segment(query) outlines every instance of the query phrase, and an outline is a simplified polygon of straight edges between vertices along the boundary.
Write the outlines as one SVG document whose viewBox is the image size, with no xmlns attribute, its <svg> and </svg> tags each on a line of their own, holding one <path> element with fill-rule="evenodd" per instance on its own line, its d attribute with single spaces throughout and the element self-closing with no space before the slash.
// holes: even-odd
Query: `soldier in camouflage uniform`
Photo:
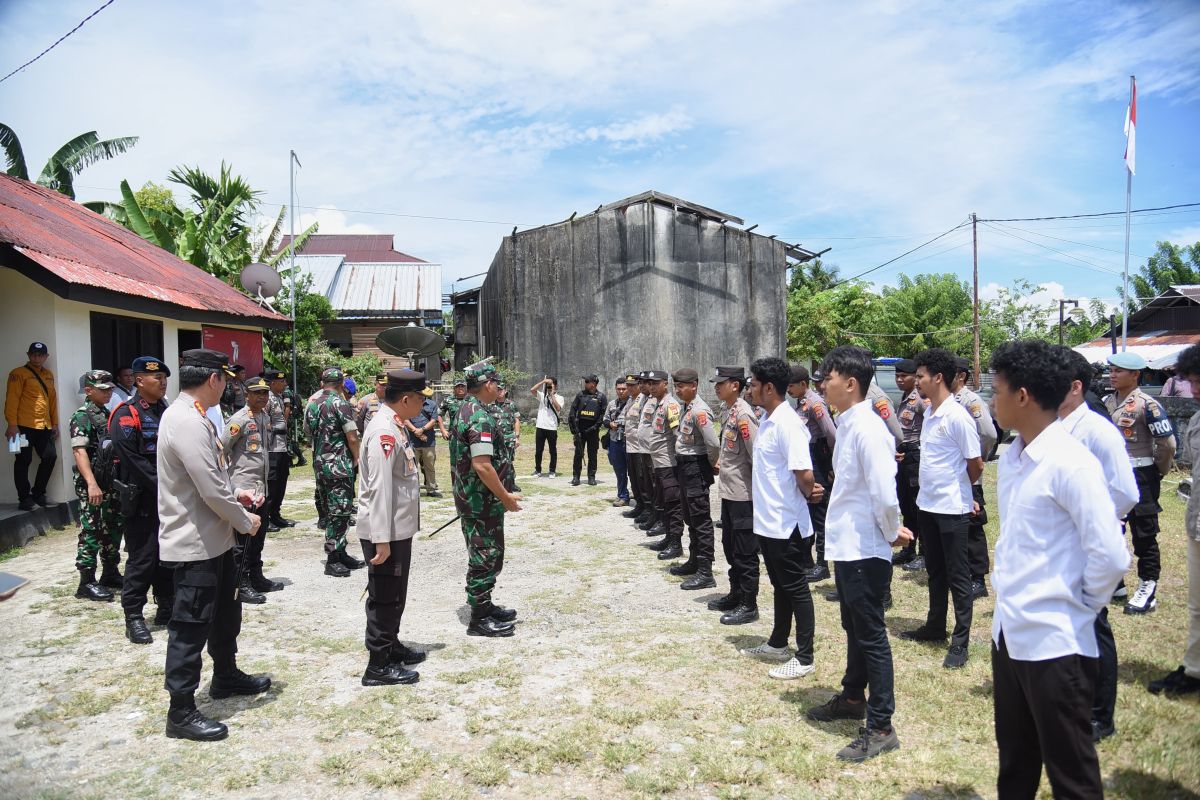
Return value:
<svg viewBox="0 0 1200 800">
<path fill-rule="evenodd" d="M 466 591 L 471 613 L 468 635 L 502 637 L 513 636 L 516 611 L 492 604 L 491 593 L 504 562 L 504 511 L 520 511 L 520 496 L 512 493 L 506 488 L 511 480 L 512 465 L 503 446 L 497 446 L 500 438 L 493 415 L 486 408 L 497 399 L 499 375 L 492 365 L 481 362 L 467 368 L 465 387 L 470 394 L 462 403 L 451 425 L 449 442 L 455 503 L 460 516 L 468 554 Z"/>
<path fill-rule="evenodd" d="M 519 445 L 519 427 L 520 413 L 515 404 L 509 397 L 506 385 L 501 380 L 498 384 L 498 398 L 489 408 L 495 419 L 500 443 L 504 447 L 506 457 L 510 464 L 515 464 L 516 449 Z M 521 492 L 520 488 L 515 484 L 515 476 L 516 472 L 515 467 L 509 471 L 509 480 L 506 484 L 506 489 L 511 492 Z"/>
<path fill-rule="evenodd" d="M 325 551 L 328 556 L 324 574 L 335 577 L 349 577 L 350 570 L 364 567 L 364 562 L 346 553 L 346 534 L 352 514 L 355 472 L 358 455 L 359 436 L 352 408 L 339 390 L 345 379 L 339 368 L 328 368 L 322 374 L 322 393 L 306 409 L 306 426 L 313 440 L 313 464 L 317 477 L 318 508 L 325 507 Z"/>
<path fill-rule="evenodd" d="M 69 432 L 75 462 L 74 475 L 75 490 L 78 498 L 81 529 L 78 540 L 76 566 L 80 574 L 80 583 L 75 594 L 76 598 L 110 602 L 114 596 L 111 589 L 122 587 L 122 577 L 118 571 L 121 527 L 117 498 L 110 485 L 101 486 L 92 466 L 97 464 L 101 449 L 108 447 L 108 412 L 106 408 L 113 391 L 112 375 L 106 371 L 93 369 L 84 375 L 86 403 L 70 417 Z M 98 553 L 103 564 L 103 574 L 98 582 L 95 576 Z"/>
<path fill-rule="evenodd" d="M 295 394 L 290 387 L 283 388 L 282 399 L 288 415 L 288 451 L 292 466 L 304 466 L 307 462 L 303 453 L 303 415 L 297 412 L 298 407 Z"/>
<path fill-rule="evenodd" d="M 461 406 L 465 401 L 467 394 L 467 389 L 465 381 L 459 380 L 453 385 L 453 396 L 445 398 L 439 406 L 439 418 L 444 419 L 446 431 L 445 438 L 449 439 L 450 435 L 449 431 L 453 426 Z"/>
</svg>

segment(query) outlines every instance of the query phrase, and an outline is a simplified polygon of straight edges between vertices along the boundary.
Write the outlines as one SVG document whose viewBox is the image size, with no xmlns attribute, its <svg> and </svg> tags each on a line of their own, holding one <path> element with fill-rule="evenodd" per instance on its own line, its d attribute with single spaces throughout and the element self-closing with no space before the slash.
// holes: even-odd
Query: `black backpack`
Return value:
<svg viewBox="0 0 1200 800">
<path fill-rule="evenodd" d="M 94 478 L 102 491 L 107 493 L 112 490 L 114 480 L 117 474 L 118 459 L 110 435 L 112 419 L 123 406 L 127 406 L 139 433 L 141 432 L 140 416 L 137 411 L 136 406 L 125 401 L 115 406 L 108 418 L 108 424 L 98 442 L 96 455 L 91 464 Z"/>
</svg>

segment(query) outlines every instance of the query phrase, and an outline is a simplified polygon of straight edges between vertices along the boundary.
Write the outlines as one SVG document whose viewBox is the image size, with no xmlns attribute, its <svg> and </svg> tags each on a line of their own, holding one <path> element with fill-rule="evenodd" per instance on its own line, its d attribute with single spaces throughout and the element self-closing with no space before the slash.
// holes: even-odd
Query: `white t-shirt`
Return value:
<svg viewBox="0 0 1200 800">
<path fill-rule="evenodd" d="M 775 539 L 789 539 L 798 526 L 802 538 L 812 537 L 813 533 L 807 501 L 797 484 L 793 470 L 811 470 L 810 437 L 805 425 L 789 403 L 782 402 L 760 426 L 753 450 L 752 485 L 754 532 L 758 535 Z"/>
<path fill-rule="evenodd" d="M 916 505 L 925 512 L 954 515 L 971 513 L 973 498 L 970 481 L 966 471 L 966 462 L 981 456 L 980 439 L 977 427 L 969 412 L 949 396 L 934 412 L 932 405 L 926 409 L 920 438 L 922 451 L 919 472 L 919 491 Z"/>
<path fill-rule="evenodd" d="M 553 397 L 558 406 L 558 412 L 547 402 L 546 392 L 539 390 L 538 395 L 538 408 L 535 427 L 547 430 L 556 430 L 563 415 L 563 405 L 564 399 L 562 395 L 555 393 Z"/>
</svg>

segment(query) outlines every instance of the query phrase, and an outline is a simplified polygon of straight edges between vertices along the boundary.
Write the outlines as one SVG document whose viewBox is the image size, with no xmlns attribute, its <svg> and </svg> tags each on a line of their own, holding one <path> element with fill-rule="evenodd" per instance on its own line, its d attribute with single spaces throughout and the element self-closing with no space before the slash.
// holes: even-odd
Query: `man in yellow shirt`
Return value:
<svg viewBox="0 0 1200 800">
<path fill-rule="evenodd" d="M 57 401 L 54 376 L 44 365 L 50 355 L 47 346 L 41 342 L 34 342 L 28 347 L 28 363 L 13 370 L 8 375 L 5 411 L 7 440 L 23 435 L 29 444 L 21 449 L 14 462 L 14 478 L 21 510 L 30 511 L 37 505 L 48 506 L 46 490 L 57 460 L 57 440 L 59 431 L 57 415 Z M 29 482 L 28 473 L 35 451 L 40 459 L 33 487 Z"/>
</svg>

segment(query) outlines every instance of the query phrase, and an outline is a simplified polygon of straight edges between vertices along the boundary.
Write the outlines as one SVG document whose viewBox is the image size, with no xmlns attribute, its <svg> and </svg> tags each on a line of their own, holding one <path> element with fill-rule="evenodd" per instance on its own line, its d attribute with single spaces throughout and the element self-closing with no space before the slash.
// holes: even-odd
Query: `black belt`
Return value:
<svg viewBox="0 0 1200 800">
<path fill-rule="evenodd" d="M 921 448 L 920 442 L 914 442 L 912 443 L 904 443 L 899 446 L 898 451 L 902 453 L 919 453 Z"/>
<path fill-rule="evenodd" d="M 707 455 L 697 454 L 698 455 L 676 454 L 676 459 L 677 463 L 699 462 L 703 461 L 707 463 L 708 459 Z"/>
</svg>

